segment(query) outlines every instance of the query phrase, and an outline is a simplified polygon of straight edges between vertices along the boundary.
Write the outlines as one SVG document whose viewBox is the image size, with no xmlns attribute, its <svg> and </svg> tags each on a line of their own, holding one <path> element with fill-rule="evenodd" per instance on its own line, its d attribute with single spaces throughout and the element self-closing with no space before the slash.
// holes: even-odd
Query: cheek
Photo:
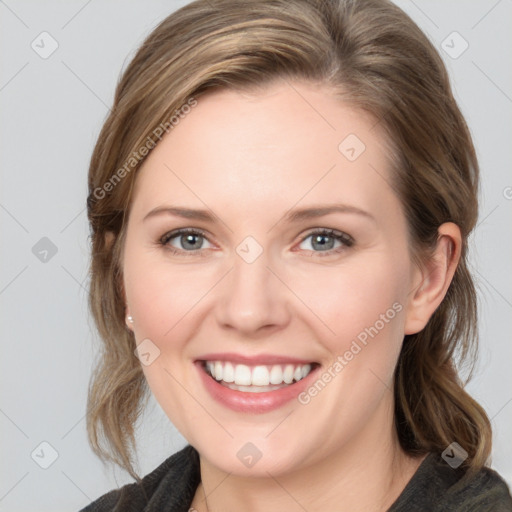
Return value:
<svg viewBox="0 0 512 512">
<path fill-rule="evenodd" d="M 330 348 L 339 352 L 348 343 L 366 330 L 376 325 L 381 330 L 381 315 L 398 320 L 386 323 L 386 332 L 400 332 L 402 321 L 393 304 L 403 305 L 406 298 L 408 271 L 408 263 L 391 254 L 379 253 L 353 259 L 337 266 L 311 265 L 289 269 L 281 269 L 285 282 L 299 299 L 294 310 L 298 316 L 308 315 L 310 324 L 314 321 L 325 334 L 324 341 L 329 340 Z M 222 269 L 202 266 L 167 264 L 164 260 L 157 263 L 147 256 L 134 250 L 129 252 L 124 264 L 125 289 L 132 316 L 137 319 L 136 326 L 137 339 L 150 338 L 167 351 L 179 349 L 179 340 L 191 335 L 190 324 L 199 320 L 196 315 L 201 315 L 201 304 L 215 307 L 207 297 L 209 292 L 217 293 L 213 288 L 224 273 Z"/>
<path fill-rule="evenodd" d="M 326 334 L 323 338 L 329 346 L 330 351 L 337 354 L 346 350 L 352 341 L 358 337 L 363 340 L 369 329 L 375 335 L 375 328 L 379 331 L 379 335 L 401 340 L 400 334 L 403 329 L 403 318 L 401 311 L 405 309 L 404 304 L 407 296 L 408 264 L 391 255 L 380 253 L 351 260 L 340 266 L 310 268 L 307 272 L 297 275 L 293 278 L 293 288 L 324 326 Z"/>
<path fill-rule="evenodd" d="M 141 366 L 151 391 L 178 430 L 187 432 L 187 422 L 193 421 L 198 411 L 192 407 L 187 408 L 183 398 L 182 382 L 191 382 L 192 378 L 191 373 L 194 369 L 187 359 L 187 342 L 193 334 L 194 306 L 209 287 L 205 281 L 196 279 L 190 271 L 185 272 L 175 265 L 167 265 L 165 261 L 156 262 L 154 257 L 137 248 L 130 248 L 128 244 L 123 270 L 127 300 L 134 320 L 134 330 L 137 344 L 144 343 L 148 338 L 155 347 L 151 352 L 159 355 L 148 365 Z M 187 411 L 187 420 L 178 411 L 184 411 L 184 406 Z"/>
<path fill-rule="evenodd" d="M 187 314 L 208 288 L 208 283 L 191 269 L 185 271 L 178 266 L 166 263 L 149 255 L 135 249 L 124 259 L 124 277 L 127 300 L 133 316 L 136 320 L 136 332 L 138 337 L 148 337 L 158 343 L 175 336 L 175 330 L 185 324 L 184 320 Z"/>
</svg>

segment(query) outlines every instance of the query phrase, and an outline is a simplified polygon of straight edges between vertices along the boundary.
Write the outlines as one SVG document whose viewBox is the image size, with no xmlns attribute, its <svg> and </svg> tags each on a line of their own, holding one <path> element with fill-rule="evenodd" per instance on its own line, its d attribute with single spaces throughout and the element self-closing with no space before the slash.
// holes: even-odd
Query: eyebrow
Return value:
<svg viewBox="0 0 512 512">
<path fill-rule="evenodd" d="M 311 219 L 328 215 L 334 213 L 339 213 L 356 214 L 376 222 L 375 217 L 368 212 L 352 205 L 340 204 L 327 205 L 323 204 L 299 209 L 289 210 L 284 217 L 285 221 L 291 223 Z M 156 216 L 164 215 L 171 215 L 183 218 L 215 223 L 217 216 L 206 210 L 194 209 L 185 207 L 167 206 L 161 206 L 151 210 L 144 218 L 143 221 Z"/>
</svg>

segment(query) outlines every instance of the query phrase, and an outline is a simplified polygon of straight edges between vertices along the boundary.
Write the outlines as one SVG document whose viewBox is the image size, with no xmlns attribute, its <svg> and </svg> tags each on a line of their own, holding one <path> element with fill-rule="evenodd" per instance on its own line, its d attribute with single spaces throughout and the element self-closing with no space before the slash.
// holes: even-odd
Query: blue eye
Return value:
<svg viewBox="0 0 512 512">
<path fill-rule="evenodd" d="M 161 238 L 160 243 L 170 249 L 174 253 L 182 253 L 187 256 L 197 254 L 203 248 L 201 243 L 207 240 L 205 233 L 197 229 L 186 228 L 168 233 Z M 181 247 L 176 247 L 169 242 L 176 238 L 181 245 Z"/>
<path fill-rule="evenodd" d="M 310 244 L 313 249 L 312 252 L 319 256 L 326 256 L 341 252 L 347 248 L 353 246 L 354 240 L 347 234 L 331 229 L 320 229 L 312 232 L 304 238 L 302 239 L 301 244 L 311 238 L 311 242 Z M 336 241 L 340 244 L 338 247 L 334 248 Z M 316 247 L 320 250 L 315 250 Z"/>
<path fill-rule="evenodd" d="M 167 233 L 160 238 L 159 243 L 174 254 L 186 256 L 207 256 L 207 252 L 202 250 L 204 242 L 210 243 L 208 241 L 206 233 L 201 230 L 193 228 L 183 228 L 178 230 Z M 301 241 L 301 245 L 307 240 L 311 238 L 311 244 L 312 249 L 302 249 L 310 252 L 317 257 L 330 256 L 336 253 L 339 253 L 354 245 L 354 241 L 352 237 L 342 232 L 331 229 L 318 229 L 305 236 Z M 179 246 L 174 245 L 173 240 L 177 240 Z M 336 242 L 340 245 L 335 246 Z"/>
</svg>

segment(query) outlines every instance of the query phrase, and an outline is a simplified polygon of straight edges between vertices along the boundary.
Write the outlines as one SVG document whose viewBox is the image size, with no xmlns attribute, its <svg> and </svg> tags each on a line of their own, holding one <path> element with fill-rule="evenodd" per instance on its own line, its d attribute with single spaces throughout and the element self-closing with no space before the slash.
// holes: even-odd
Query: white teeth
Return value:
<svg viewBox="0 0 512 512">
<path fill-rule="evenodd" d="M 231 389 L 244 392 L 257 393 L 265 392 L 274 390 L 279 389 L 286 385 L 262 386 L 239 386 L 235 384 L 229 383 L 224 383 L 222 380 L 221 384 Z"/>
<path fill-rule="evenodd" d="M 294 367 L 291 365 L 286 365 L 283 375 L 283 380 L 286 384 L 290 384 L 293 380 L 294 375 Z"/>
<path fill-rule="evenodd" d="M 207 361 L 205 367 L 206 372 L 218 381 L 226 383 L 232 383 L 229 387 L 243 391 L 249 391 L 248 387 L 259 387 L 259 391 L 277 389 L 275 386 L 279 386 L 285 384 L 291 384 L 294 380 L 299 381 L 308 375 L 311 370 L 311 364 L 299 365 L 288 364 L 283 366 L 281 365 L 259 365 L 251 367 L 243 364 L 234 364 L 230 362 L 218 361 Z"/>
<path fill-rule="evenodd" d="M 214 367 L 214 375 L 217 380 L 222 380 L 223 378 L 223 367 L 221 362 L 220 361 L 216 361 Z"/>
<path fill-rule="evenodd" d="M 269 383 L 269 373 L 268 369 L 264 366 L 257 366 L 253 369 L 252 376 L 252 386 L 267 386 Z"/>
<path fill-rule="evenodd" d="M 251 385 L 251 370 L 248 366 L 239 364 L 240 365 L 236 365 L 234 375 L 234 380 L 235 384 L 240 385 Z"/>
<path fill-rule="evenodd" d="M 222 379 L 224 382 L 231 383 L 235 381 L 235 371 L 233 366 L 230 362 L 226 362 L 224 366 L 223 371 Z"/>
<path fill-rule="evenodd" d="M 280 366 L 276 365 L 273 365 L 271 369 L 269 378 L 270 382 L 270 384 L 276 385 L 277 384 L 281 384 L 283 381 L 283 372 Z"/>
</svg>

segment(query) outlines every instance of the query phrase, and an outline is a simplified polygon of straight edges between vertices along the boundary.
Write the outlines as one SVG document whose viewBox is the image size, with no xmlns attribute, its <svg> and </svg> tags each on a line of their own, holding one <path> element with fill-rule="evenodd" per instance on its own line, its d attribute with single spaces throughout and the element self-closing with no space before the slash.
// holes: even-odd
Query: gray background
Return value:
<svg viewBox="0 0 512 512">
<path fill-rule="evenodd" d="M 0 106 L 2 115 L 0 124 L 1 186 L 0 192 L 1 258 L 0 274 L 1 340 L 1 372 L 0 411 L 1 451 L 0 511 L 52 511 L 77 510 L 105 492 L 130 480 L 123 472 L 103 467 L 87 445 L 84 417 L 87 385 L 98 341 L 87 310 L 88 229 L 85 212 L 87 168 L 93 145 L 111 104 L 118 75 L 136 49 L 157 22 L 187 2 L 102 0 L 72 1 L 0 0 Z M 490 414 L 495 432 L 493 466 L 512 485 L 512 346 L 511 342 L 512 274 L 511 198 L 512 92 L 512 0 L 433 1 L 401 0 L 399 4 L 415 19 L 440 50 L 451 74 L 457 97 L 474 135 L 483 174 L 480 221 L 472 240 L 472 263 L 479 288 L 482 344 L 478 372 L 468 389 Z M 145 474 L 185 444 L 153 399 L 138 432 L 141 474 Z M 54 44 L 45 31 L 59 44 L 57 50 L 46 59 L 39 56 Z"/>
</svg>

